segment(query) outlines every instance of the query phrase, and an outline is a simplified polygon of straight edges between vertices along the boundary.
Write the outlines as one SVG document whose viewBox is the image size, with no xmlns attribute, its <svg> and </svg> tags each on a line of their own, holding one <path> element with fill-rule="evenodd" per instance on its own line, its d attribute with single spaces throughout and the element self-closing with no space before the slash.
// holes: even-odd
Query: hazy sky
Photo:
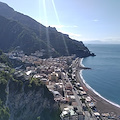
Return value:
<svg viewBox="0 0 120 120">
<path fill-rule="evenodd" d="M 25 14 L 35 19 L 41 23 L 46 26 L 53 26 L 57 28 L 57 30 L 70 35 L 70 37 L 78 40 L 82 40 L 83 42 L 90 41 L 97 41 L 95 40 L 102 41 L 107 41 L 110 43 L 120 43 L 120 0 L 0 0 L 1 2 L 5 2 L 6 3 L 17 11 Z"/>
</svg>

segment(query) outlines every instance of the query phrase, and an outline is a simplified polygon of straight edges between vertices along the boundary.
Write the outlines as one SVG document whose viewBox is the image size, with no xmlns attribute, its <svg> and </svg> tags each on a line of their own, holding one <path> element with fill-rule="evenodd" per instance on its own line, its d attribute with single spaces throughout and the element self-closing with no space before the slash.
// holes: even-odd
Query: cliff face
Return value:
<svg viewBox="0 0 120 120">
<path fill-rule="evenodd" d="M 59 120 L 60 112 L 60 110 L 57 104 L 55 103 L 53 95 L 44 84 L 41 83 L 40 80 L 34 78 L 30 78 L 25 75 L 22 72 L 15 70 L 8 66 L 8 65 L 12 65 L 11 64 L 9 60 L 5 54 L 1 51 L 0 52 L 0 120 L 39 120 L 40 117 L 40 120 Z"/>
<path fill-rule="evenodd" d="M 60 112 L 58 105 L 55 103 L 54 98 L 52 94 L 47 88 L 46 86 L 42 84 L 39 80 L 31 78 L 27 79 L 25 79 L 25 76 L 16 76 L 16 73 L 10 68 L 0 63 L 0 120 L 38 120 L 40 117 L 40 120 L 59 120 Z"/>
<path fill-rule="evenodd" d="M 14 81 L 10 81 L 8 87 L 9 92 L 8 96 L 7 105 L 10 111 L 10 119 L 8 120 L 37 120 L 37 119 L 40 115 L 40 120 L 57 120 L 59 117 L 59 112 L 57 104 L 54 102 L 52 94 L 50 93 L 46 87 L 47 86 L 42 85 L 36 86 L 35 83 L 32 83 L 29 87 L 29 82 L 23 82 L 23 83 L 19 81 L 19 82 Z"/>
</svg>

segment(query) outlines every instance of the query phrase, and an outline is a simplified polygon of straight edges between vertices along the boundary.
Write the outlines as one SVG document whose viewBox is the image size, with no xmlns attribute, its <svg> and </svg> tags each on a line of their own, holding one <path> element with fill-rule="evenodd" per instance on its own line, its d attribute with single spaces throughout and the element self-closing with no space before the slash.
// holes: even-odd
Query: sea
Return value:
<svg viewBox="0 0 120 120">
<path fill-rule="evenodd" d="M 81 74 L 82 74 L 82 76 L 83 80 L 88 87 L 94 91 L 92 92 L 94 92 L 104 99 L 118 107 L 120 107 L 120 44 L 86 44 L 86 45 L 91 52 L 95 53 L 96 56 L 92 57 L 93 56 L 85 58 L 82 60 L 82 64 L 87 67 L 88 67 L 92 68 L 88 70 L 83 70 Z"/>
</svg>

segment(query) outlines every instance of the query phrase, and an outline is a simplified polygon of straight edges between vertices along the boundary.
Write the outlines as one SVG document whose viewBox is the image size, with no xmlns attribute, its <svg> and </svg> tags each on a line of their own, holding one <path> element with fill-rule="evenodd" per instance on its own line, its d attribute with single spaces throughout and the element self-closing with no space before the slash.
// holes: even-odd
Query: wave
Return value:
<svg viewBox="0 0 120 120">
<path fill-rule="evenodd" d="M 82 62 L 83 62 L 83 58 L 81 58 L 80 63 L 81 66 L 84 67 L 85 67 Z"/>
<path fill-rule="evenodd" d="M 102 99 L 115 106 L 119 108 L 120 108 L 120 105 L 117 104 L 107 99 L 100 94 L 96 91 L 88 84 L 86 82 L 83 77 L 82 72 L 84 70 L 80 70 L 80 76 L 83 82 L 86 86 L 86 87 L 92 91 L 97 95 L 102 98 Z M 84 66 L 82 63 L 83 59 L 82 57 L 80 64 L 83 66 Z"/>
</svg>

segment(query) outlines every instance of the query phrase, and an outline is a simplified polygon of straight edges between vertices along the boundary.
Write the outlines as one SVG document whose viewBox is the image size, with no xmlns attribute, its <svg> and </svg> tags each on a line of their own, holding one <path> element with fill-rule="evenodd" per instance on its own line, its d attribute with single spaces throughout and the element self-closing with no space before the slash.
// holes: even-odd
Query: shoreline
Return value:
<svg viewBox="0 0 120 120">
<path fill-rule="evenodd" d="M 78 62 L 79 66 L 78 64 L 77 76 L 78 80 L 83 87 L 84 85 L 84 89 L 85 87 L 87 91 L 86 91 L 88 95 L 92 97 L 92 99 L 96 101 L 96 107 L 99 113 L 102 113 L 100 114 L 105 113 L 114 114 L 116 118 L 117 117 L 120 116 L 120 106 L 118 105 L 117 107 L 117 104 L 115 104 L 103 97 L 88 85 L 85 81 L 82 76 L 82 70 L 85 70 L 81 68 L 85 67 L 82 63 L 83 58 L 80 58 Z"/>
<path fill-rule="evenodd" d="M 117 104 L 107 99 L 97 92 L 90 86 L 88 85 L 84 79 L 82 74 L 82 70 L 80 70 L 80 76 L 83 82 L 86 86 L 88 88 L 92 91 L 97 95 L 106 101 L 115 106 L 119 108 L 120 110 L 120 105 Z"/>
</svg>

